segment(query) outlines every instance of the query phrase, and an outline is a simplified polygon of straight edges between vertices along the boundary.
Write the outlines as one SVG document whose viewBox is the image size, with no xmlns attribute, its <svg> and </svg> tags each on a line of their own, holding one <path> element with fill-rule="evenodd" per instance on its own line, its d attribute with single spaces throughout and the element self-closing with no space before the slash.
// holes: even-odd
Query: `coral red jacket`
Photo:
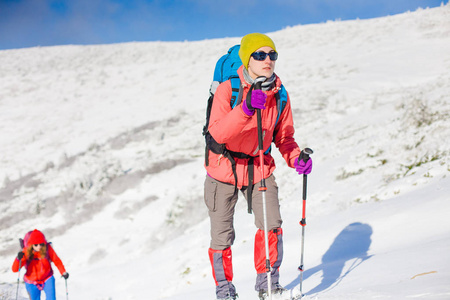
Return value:
<svg viewBox="0 0 450 300">
<path fill-rule="evenodd" d="M 227 81 L 220 84 L 216 91 L 210 116 L 209 131 L 217 142 L 226 144 L 226 148 L 235 152 L 241 152 L 255 157 L 254 162 L 254 183 L 261 181 L 260 162 L 258 155 L 258 144 L 257 113 L 250 117 L 241 109 L 251 85 L 244 80 L 243 73 L 243 65 L 237 70 L 243 86 L 243 95 L 241 103 L 232 109 L 230 105 L 231 93 L 231 82 Z M 275 87 L 267 92 L 266 109 L 261 110 L 263 135 L 263 142 L 264 150 L 267 150 L 273 141 L 290 168 L 294 168 L 294 161 L 300 155 L 300 150 L 294 138 L 294 128 L 290 100 L 288 95 L 287 103 L 275 127 L 278 112 L 275 94 L 281 89 L 281 79 L 277 75 Z M 209 165 L 205 167 L 209 175 L 217 180 L 235 185 L 235 181 L 230 161 L 222 156 L 209 151 Z M 248 159 L 242 159 L 236 158 L 237 187 L 248 186 Z M 264 156 L 264 178 L 269 177 L 275 169 L 274 160 L 270 153 Z"/>
<path fill-rule="evenodd" d="M 41 258 L 39 252 L 33 251 L 33 258 L 28 261 L 28 256 L 27 251 L 23 251 L 25 255 L 24 256 L 21 261 L 20 266 L 25 266 L 27 270 L 24 276 L 24 281 L 28 283 L 35 284 L 41 284 L 54 274 L 50 262 L 53 262 L 56 266 L 61 274 L 61 275 L 66 271 L 64 266 L 62 262 L 53 249 L 50 244 L 47 244 L 47 254 L 45 258 Z M 12 266 L 12 272 L 19 272 L 19 261 L 16 256 L 16 258 Z"/>
</svg>

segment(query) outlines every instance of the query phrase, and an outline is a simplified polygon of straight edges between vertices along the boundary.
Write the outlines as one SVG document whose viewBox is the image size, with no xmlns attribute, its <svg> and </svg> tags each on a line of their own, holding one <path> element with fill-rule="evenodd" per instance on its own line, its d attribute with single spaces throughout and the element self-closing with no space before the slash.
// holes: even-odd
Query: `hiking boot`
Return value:
<svg viewBox="0 0 450 300">
<path fill-rule="evenodd" d="M 287 289 L 286 289 L 278 283 L 274 284 L 274 285 L 272 289 L 272 293 L 274 294 L 278 294 L 280 295 L 287 291 Z"/>
<path fill-rule="evenodd" d="M 238 294 L 234 294 L 233 296 L 228 296 L 225 298 L 219 298 L 216 300 L 236 300 L 238 298 Z"/>
<path fill-rule="evenodd" d="M 238 298 L 238 294 L 236 293 L 236 289 L 232 282 L 228 282 L 224 283 L 222 282 L 217 286 L 216 287 L 216 296 L 217 300 L 234 300 Z"/>
<path fill-rule="evenodd" d="M 288 290 L 286 289 L 278 283 L 277 283 L 273 285 L 272 292 L 273 295 L 281 295 Z M 259 291 L 258 296 L 260 300 L 265 300 L 268 298 L 268 294 L 266 290 L 262 289 L 260 290 Z"/>
</svg>

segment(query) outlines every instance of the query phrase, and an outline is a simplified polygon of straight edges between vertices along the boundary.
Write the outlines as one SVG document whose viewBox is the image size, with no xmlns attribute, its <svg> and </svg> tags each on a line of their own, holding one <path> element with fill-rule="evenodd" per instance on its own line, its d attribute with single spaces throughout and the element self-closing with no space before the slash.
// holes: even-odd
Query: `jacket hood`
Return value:
<svg viewBox="0 0 450 300">
<path fill-rule="evenodd" d="M 36 229 L 34 229 L 30 235 L 28 240 L 27 243 L 28 246 L 35 244 L 47 243 L 45 237 L 43 233 Z"/>
</svg>

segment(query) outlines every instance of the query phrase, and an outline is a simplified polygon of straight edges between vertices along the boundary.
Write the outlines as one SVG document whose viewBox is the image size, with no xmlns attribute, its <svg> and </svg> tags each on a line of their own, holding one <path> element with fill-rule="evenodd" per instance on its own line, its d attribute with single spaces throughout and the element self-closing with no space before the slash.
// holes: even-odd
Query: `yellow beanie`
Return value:
<svg viewBox="0 0 450 300">
<path fill-rule="evenodd" d="M 246 69 L 248 65 L 251 54 L 258 49 L 266 46 L 271 47 L 275 52 L 276 50 L 275 45 L 273 41 L 266 35 L 259 33 L 252 33 L 247 35 L 242 38 L 239 53 L 242 62 Z"/>
</svg>

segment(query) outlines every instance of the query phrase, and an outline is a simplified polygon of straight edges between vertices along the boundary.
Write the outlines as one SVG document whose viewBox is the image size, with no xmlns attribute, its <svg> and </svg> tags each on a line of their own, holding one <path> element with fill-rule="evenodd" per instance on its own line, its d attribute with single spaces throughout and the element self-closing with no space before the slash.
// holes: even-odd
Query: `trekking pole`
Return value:
<svg viewBox="0 0 450 300">
<path fill-rule="evenodd" d="M 16 300 L 18 300 L 18 296 L 20 281 L 20 270 L 22 266 L 21 264 L 21 260 L 20 259 L 19 264 L 18 276 L 17 283 L 16 298 Z"/>
<path fill-rule="evenodd" d="M 18 277 L 17 282 L 16 299 L 16 300 L 18 299 L 18 295 L 20 282 L 20 272 L 22 265 L 21 266 L 22 260 L 20 260 L 19 263 Z M 19 243 L 22 250 L 24 247 L 24 243 L 23 239 L 19 238 Z"/>
<path fill-rule="evenodd" d="M 261 178 L 261 186 L 259 190 L 262 194 L 263 213 L 264 229 L 264 239 L 265 245 L 266 265 L 267 281 L 268 289 L 267 287 L 268 295 L 268 299 L 271 300 L 272 296 L 271 287 L 272 287 L 271 280 L 271 267 L 269 249 L 268 235 L 267 214 L 266 201 L 266 197 L 265 193 L 267 189 L 265 182 L 264 175 L 264 159 L 263 138 L 262 127 L 261 110 L 256 108 L 257 114 L 258 138 L 259 151 Z M 263 75 L 255 79 L 255 90 L 261 89 L 261 84 L 267 79 Z"/>
<path fill-rule="evenodd" d="M 67 279 L 65 279 L 66 294 L 66 300 L 70 299 L 68 297 L 68 292 Z"/>
<path fill-rule="evenodd" d="M 300 224 L 302 227 L 302 232 L 301 255 L 301 260 L 300 265 L 298 268 L 300 272 L 300 295 L 295 299 L 301 299 L 303 296 L 302 290 L 302 286 L 304 266 L 303 262 L 304 258 L 304 241 L 306 221 L 306 209 L 307 187 L 307 174 L 303 174 L 303 196 L 302 221 L 301 219 Z M 309 155 L 313 154 L 313 150 L 309 148 L 305 148 L 301 153 L 299 158 L 297 159 L 301 159 L 306 163 L 309 159 Z"/>
</svg>

